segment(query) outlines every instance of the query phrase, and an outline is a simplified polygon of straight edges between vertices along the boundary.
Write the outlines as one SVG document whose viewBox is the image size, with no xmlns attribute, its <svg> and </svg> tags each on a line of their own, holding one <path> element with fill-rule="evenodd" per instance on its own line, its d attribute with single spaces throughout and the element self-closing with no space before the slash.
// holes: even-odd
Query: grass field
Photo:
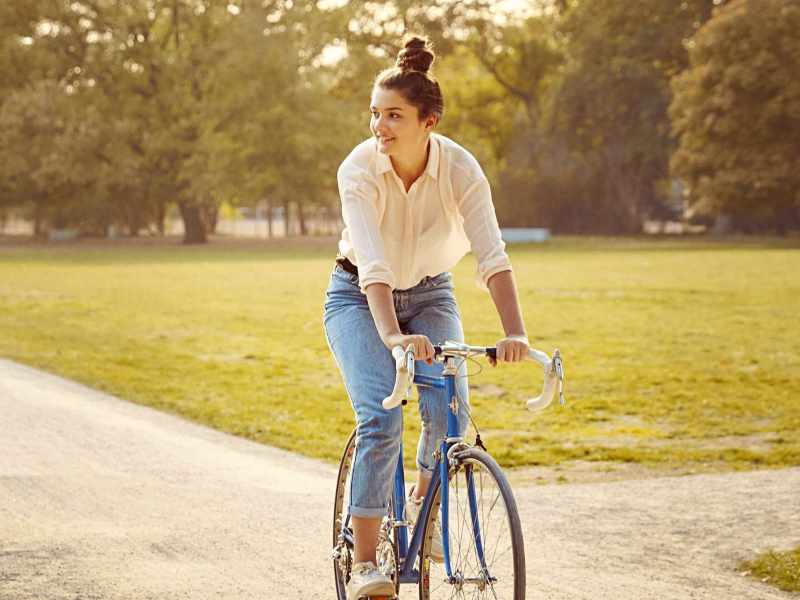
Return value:
<svg viewBox="0 0 800 600">
<path fill-rule="evenodd" d="M 719 241 L 579 238 L 554 240 L 542 245 L 510 246 L 531 344 L 549 353 L 557 346 L 565 358 L 567 404 L 535 416 L 522 409 L 523 396 L 538 393 L 542 375 L 532 366 L 485 368 L 471 378 L 473 409 L 487 446 L 504 466 L 583 466 L 598 472 L 637 467 L 685 472 L 715 469 L 741 469 L 800 464 L 800 332 L 796 320 L 800 307 L 800 253 L 797 242 L 759 239 Z M 216 240 L 205 247 L 182 247 L 174 240 L 127 242 L 77 242 L 62 246 L 4 241 L 0 246 L 0 355 L 81 381 L 129 400 L 183 416 L 241 436 L 334 461 L 353 425 L 353 416 L 321 328 L 321 309 L 336 244 L 331 239 L 274 243 Z M 474 285 L 474 260 L 468 256 L 453 273 L 469 342 L 492 344 L 502 332 L 489 296 Z M 410 457 L 419 428 L 414 404 L 406 411 L 406 449 Z"/>
</svg>

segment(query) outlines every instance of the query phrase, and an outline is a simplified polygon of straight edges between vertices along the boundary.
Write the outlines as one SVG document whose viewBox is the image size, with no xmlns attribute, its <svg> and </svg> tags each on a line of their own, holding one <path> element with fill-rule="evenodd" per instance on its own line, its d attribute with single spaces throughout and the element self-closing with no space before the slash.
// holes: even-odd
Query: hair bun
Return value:
<svg viewBox="0 0 800 600">
<path fill-rule="evenodd" d="M 396 62 L 397 67 L 404 71 L 411 70 L 427 73 L 434 60 L 435 56 L 426 38 L 417 36 L 412 36 L 407 39 L 402 50 L 398 54 Z"/>
</svg>

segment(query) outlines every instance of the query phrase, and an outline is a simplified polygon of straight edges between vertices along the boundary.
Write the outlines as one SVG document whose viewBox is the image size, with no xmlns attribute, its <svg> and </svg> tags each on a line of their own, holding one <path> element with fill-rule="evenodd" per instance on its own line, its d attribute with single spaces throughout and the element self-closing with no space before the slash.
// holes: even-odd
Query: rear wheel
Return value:
<svg viewBox="0 0 800 600">
<path fill-rule="evenodd" d="M 333 563 L 337 596 L 338 600 L 347 600 L 346 591 L 346 585 L 349 580 L 352 568 L 353 546 L 352 530 L 348 508 L 348 501 L 350 494 L 350 488 L 351 470 L 355 451 L 356 431 L 353 431 L 348 440 L 339 465 L 334 503 L 333 526 Z"/>
<path fill-rule="evenodd" d="M 347 600 L 346 588 L 353 566 L 353 536 L 349 503 L 353 464 L 356 446 L 356 431 L 354 431 L 348 440 L 339 465 L 334 504 L 333 527 L 333 557 L 336 593 L 338 600 Z M 379 534 L 376 561 L 378 568 L 394 582 L 396 594 L 399 588 L 398 551 L 395 533 L 390 516 L 394 511 L 390 500 L 388 514 L 383 519 Z"/>
<path fill-rule="evenodd" d="M 444 565 L 430 560 L 429 549 L 436 528 L 435 521 L 441 517 L 439 509 L 430 512 L 425 526 L 419 594 L 420 600 L 440 600 L 458 598 L 525 600 L 525 569 L 524 546 L 520 522 L 515 501 L 508 480 L 493 458 L 480 449 L 472 448 L 459 453 L 459 466 L 451 468 L 448 485 L 448 537 L 452 577 L 447 576 Z M 441 496 L 441 483 L 435 490 L 435 506 L 439 507 Z"/>
</svg>

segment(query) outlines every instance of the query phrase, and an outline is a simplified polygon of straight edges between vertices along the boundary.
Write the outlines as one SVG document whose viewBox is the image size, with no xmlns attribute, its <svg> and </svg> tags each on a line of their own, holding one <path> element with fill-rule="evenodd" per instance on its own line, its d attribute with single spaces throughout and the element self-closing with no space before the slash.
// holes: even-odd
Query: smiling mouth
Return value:
<svg viewBox="0 0 800 600">
<path fill-rule="evenodd" d="M 387 143 L 392 141 L 396 138 L 378 137 L 379 141 L 383 143 Z"/>
</svg>

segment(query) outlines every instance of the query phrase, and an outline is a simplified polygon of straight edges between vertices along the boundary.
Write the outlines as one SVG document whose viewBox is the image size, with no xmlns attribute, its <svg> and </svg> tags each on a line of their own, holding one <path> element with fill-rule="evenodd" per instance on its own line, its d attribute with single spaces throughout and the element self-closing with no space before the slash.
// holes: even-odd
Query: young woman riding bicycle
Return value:
<svg viewBox="0 0 800 600">
<path fill-rule="evenodd" d="M 380 73 L 374 82 L 370 104 L 372 136 L 354 148 L 337 173 L 344 224 L 337 261 L 327 292 L 323 321 L 327 339 L 344 381 L 357 420 L 357 438 L 349 503 L 355 541 L 354 564 L 347 592 L 351 600 L 364 596 L 394 595 L 394 585 L 375 565 L 379 526 L 387 511 L 402 433 L 402 409 L 385 410 L 380 402 L 392 392 L 395 380 L 395 360 L 389 351 L 396 346 L 415 346 L 418 373 L 440 374 L 442 366 L 433 362 L 433 343 L 464 340 L 463 330 L 449 272 L 470 249 L 477 256 L 479 281 L 489 289 L 506 335 L 497 342 L 497 362 L 517 362 L 527 356 L 529 348 L 512 270 L 498 226 L 487 179 L 475 158 L 455 142 L 432 131 L 443 117 L 443 98 L 438 82 L 427 73 L 435 57 L 425 39 L 412 36 L 399 53 L 395 66 Z M 434 462 L 433 455 L 447 428 L 447 404 L 438 388 L 419 389 L 419 406 L 422 428 L 417 451 L 418 479 L 409 496 L 409 507 L 417 505 L 429 486 Z M 468 389 L 464 371 L 458 381 L 459 410 L 458 421 L 462 435 L 467 424 Z"/>
</svg>

